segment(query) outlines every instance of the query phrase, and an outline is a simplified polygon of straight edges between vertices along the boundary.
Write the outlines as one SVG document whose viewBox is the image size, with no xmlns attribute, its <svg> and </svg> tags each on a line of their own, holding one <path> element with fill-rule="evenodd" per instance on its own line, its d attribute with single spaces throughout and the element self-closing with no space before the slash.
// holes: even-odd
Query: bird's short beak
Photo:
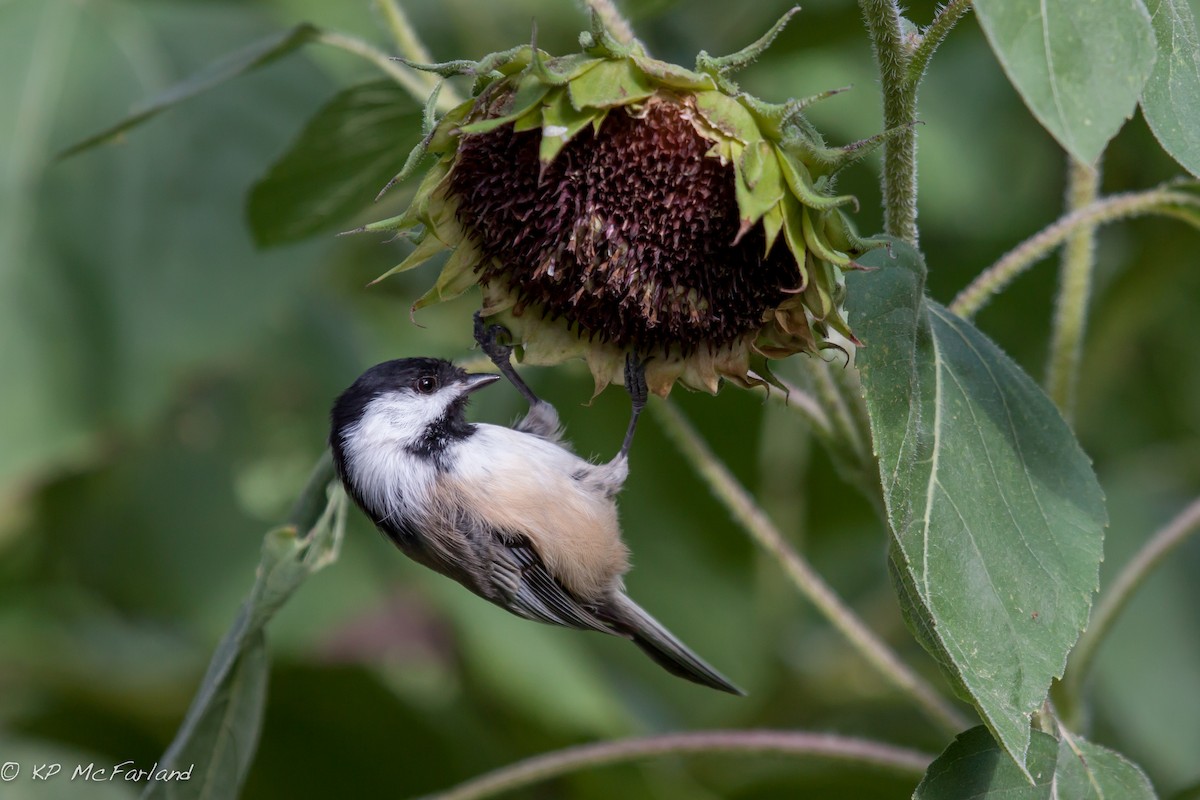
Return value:
<svg viewBox="0 0 1200 800">
<path fill-rule="evenodd" d="M 464 382 L 464 387 L 462 394 L 469 394 L 499 380 L 501 376 L 497 374 L 487 373 L 471 373 L 466 375 Z"/>
</svg>

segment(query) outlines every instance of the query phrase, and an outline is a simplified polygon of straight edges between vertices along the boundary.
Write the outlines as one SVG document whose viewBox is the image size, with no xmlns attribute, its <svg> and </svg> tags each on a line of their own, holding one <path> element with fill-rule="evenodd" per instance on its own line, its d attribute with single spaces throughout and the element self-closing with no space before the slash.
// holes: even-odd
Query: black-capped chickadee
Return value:
<svg viewBox="0 0 1200 800">
<path fill-rule="evenodd" d="M 629 568 L 628 552 L 621 539 L 615 498 L 628 474 L 627 455 L 647 392 L 642 366 L 631 358 L 626 375 L 634 410 L 622 448 L 611 462 L 595 465 L 576 456 L 562 442 L 557 410 L 535 396 L 510 365 L 511 347 L 498 342 L 502 327 L 486 328 L 476 316 L 476 338 L 501 371 L 530 402 L 529 413 L 513 428 L 465 421 L 465 408 L 470 394 L 500 378 L 493 374 L 470 374 L 442 359 L 411 358 L 388 361 L 370 368 L 337 399 L 332 410 L 330 442 L 337 470 L 350 496 L 384 534 L 411 558 L 453 579 L 484 598 L 526 619 L 629 638 L 667 671 L 701 685 L 736 694 L 743 693 L 625 595 L 622 577 Z"/>
</svg>

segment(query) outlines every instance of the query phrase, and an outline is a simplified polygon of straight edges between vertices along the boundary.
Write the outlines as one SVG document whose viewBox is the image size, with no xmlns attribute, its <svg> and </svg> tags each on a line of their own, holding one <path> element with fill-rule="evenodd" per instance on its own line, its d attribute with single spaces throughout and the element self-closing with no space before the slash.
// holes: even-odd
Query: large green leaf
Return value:
<svg viewBox="0 0 1200 800">
<path fill-rule="evenodd" d="M 873 251 L 860 261 L 878 270 L 848 277 L 850 323 L 866 345 L 857 355 L 894 543 L 893 560 L 909 623 L 1018 764 L 1024 764 L 1032 713 L 1043 702 L 1052 679 L 1061 675 L 1068 652 L 1086 622 L 1098 575 L 1106 516 L 1103 497 L 1088 460 L 1052 403 L 1024 372 L 977 329 L 924 297 L 924 264 L 917 251 L 896 241 L 890 251 Z"/>
<path fill-rule="evenodd" d="M 1009 760 L 983 726 L 963 732 L 930 766 L 913 796 L 914 800 L 1048 800 L 1060 798 L 1074 800 L 1153 800 L 1155 796 L 1152 786 L 1139 768 L 1117 753 L 1077 737 L 1064 737 L 1062 741 L 1039 731 L 1033 731 L 1027 761 L 1033 783 Z"/>
<path fill-rule="evenodd" d="M 305 23 L 264 38 L 236 52 L 227 55 L 155 97 L 117 123 L 64 149 L 58 157 L 65 158 L 115 139 L 126 131 L 144 122 L 175 105 L 191 98 L 227 81 L 263 66 L 287 54 L 312 41 L 319 32 L 314 26 Z"/>
<path fill-rule="evenodd" d="M 1147 0 L 1157 42 L 1158 56 L 1141 101 L 1146 120 L 1160 143 L 1177 161 L 1194 175 L 1200 176 L 1200 45 L 1194 16 L 1187 0 Z"/>
<path fill-rule="evenodd" d="M 984 32 L 1006 73 L 1036 118 L 1074 158 L 1085 163 L 1092 163 L 1133 112 L 1155 61 L 1154 31 L 1142 0 L 976 0 L 975 7 Z"/>
<path fill-rule="evenodd" d="M 269 667 L 263 628 L 293 593 L 312 574 L 336 559 L 344 528 L 346 501 L 340 488 L 331 490 L 328 501 L 321 504 L 332 476 L 331 458 L 327 452 L 315 470 L 297 508 L 292 512 L 293 523 L 271 531 L 266 536 L 254 586 L 235 621 L 216 650 L 200 686 L 173 741 L 158 763 L 163 769 L 187 771 L 190 779 L 154 781 L 145 788 L 142 800 L 218 800 L 237 796 L 253 761 L 258 742 Z"/>
<path fill-rule="evenodd" d="M 283 156 L 251 190 L 247 206 L 248 223 L 259 246 L 269 246 L 297 240 L 343 221 L 366 205 L 403 165 L 407 154 L 402 144 L 420 134 L 421 114 L 408 93 L 392 81 L 377 81 L 343 90 L 317 112 Z"/>
</svg>

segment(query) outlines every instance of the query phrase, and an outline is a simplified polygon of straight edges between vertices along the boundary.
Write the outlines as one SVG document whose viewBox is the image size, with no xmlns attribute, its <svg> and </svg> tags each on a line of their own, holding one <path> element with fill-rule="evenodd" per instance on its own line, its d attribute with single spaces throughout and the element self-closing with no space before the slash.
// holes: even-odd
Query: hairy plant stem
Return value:
<svg viewBox="0 0 1200 800">
<path fill-rule="evenodd" d="M 615 39 L 622 44 L 629 44 L 635 41 L 636 37 L 630 24 L 621 13 L 613 0 L 584 0 L 585 6 L 599 17 L 604 26 Z"/>
<path fill-rule="evenodd" d="M 870 428 L 856 372 L 853 368 L 838 369 L 819 358 L 807 362 L 814 395 L 775 376 L 787 391 L 786 396 L 773 392 L 770 396 L 781 400 L 807 418 L 816 436 L 827 450 L 839 475 L 847 482 L 859 488 L 872 504 L 881 520 L 886 521 L 886 511 L 875 458 L 870 446 Z"/>
<path fill-rule="evenodd" d="M 791 582 L 879 673 L 914 701 L 928 717 L 949 732 L 955 733 L 967 727 L 969 722 L 949 701 L 909 667 L 846 605 L 803 557 L 789 545 L 783 536 L 749 494 L 711 450 L 689 421 L 671 404 L 663 402 L 651 404 L 665 431 L 704 480 L 717 498 L 729 509 L 735 519 L 761 547 L 778 559 Z"/>
<path fill-rule="evenodd" d="M 424 104 L 428 98 L 430 91 L 428 84 L 413 70 L 394 60 L 387 54 L 373 45 L 359 38 L 333 31 L 319 31 L 313 41 L 354 54 L 370 62 L 396 81 L 403 88 L 420 104 Z M 443 91 L 438 100 L 438 108 L 443 111 L 453 107 L 452 97 Z"/>
<path fill-rule="evenodd" d="M 883 100 L 884 129 L 898 132 L 885 143 L 883 176 L 884 226 L 887 233 L 917 246 L 918 240 L 916 197 L 917 186 L 916 165 L 916 135 L 915 130 L 917 91 L 920 76 L 910 80 L 909 69 L 912 59 L 912 47 L 903 34 L 899 6 L 896 0 L 860 0 L 860 5 L 872 43 L 879 71 Z"/>
<path fill-rule="evenodd" d="M 424 64 L 432 63 L 433 59 L 429 51 L 424 45 L 398 0 L 376 0 L 376 4 L 383 15 L 400 54 L 412 62 Z M 454 88 L 448 85 L 443 85 L 439 99 L 444 100 L 446 107 L 452 107 L 461 103 L 462 99 Z M 426 86 L 426 95 L 434 89 L 439 82 L 438 77 L 430 73 L 415 71 L 415 77 Z"/>
<path fill-rule="evenodd" d="M 1078 230 L 1097 227 L 1110 222 L 1153 213 L 1178 218 L 1200 228 L 1200 196 L 1164 187 L 1149 190 L 1108 196 L 1070 213 L 1015 247 L 981 273 L 955 297 L 949 308 L 954 313 L 965 318 L 971 318 L 996 294 L 1003 290 L 1010 282 L 1066 241 Z"/>
<path fill-rule="evenodd" d="M 971 0 L 951 0 L 939 9 L 933 21 L 921 34 L 905 34 L 898 0 L 859 0 L 878 66 L 883 100 L 884 129 L 897 132 L 885 142 L 882 184 L 884 203 L 884 226 L 887 233 L 917 246 L 919 235 L 917 224 L 917 157 L 916 120 L 918 89 L 933 54 L 962 16 L 970 9 Z"/>
<path fill-rule="evenodd" d="M 812 365 L 812 373 L 815 379 L 819 394 L 831 409 L 836 428 L 859 463 L 867 464 L 873 462 L 869 441 L 870 437 L 869 428 L 860 424 L 863 420 L 855 413 L 854 406 L 861 400 L 847 387 L 846 368 L 839 373 L 827 362 L 818 358 Z"/>
<path fill-rule="evenodd" d="M 1192 535 L 1200 532 L 1200 498 L 1197 498 L 1165 526 L 1156 532 L 1119 574 L 1108 591 L 1103 594 L 1094 609 L 1088 626 L 1079 639 L 1071 654 L 1063 682 L 1059 685 L 1056 700 L 1064 716 L 1073 728 L 1077 726 L 1082 691 L 1100 645 L 1111 631 L 1113 625 L 1132 597 L 1153 571 L 1177 548 Z"/>
<path fill-rule="evenodd" d="M 508 792 L 575 771 L 663 755 L 707 753 L 731 753 L 776 754 L 817 757 L 863 765 L 919 778 L 933 758 L 928 754 L 879 742 L 835 735 L 792 731 L 756 730 L 722 731 L 718 730 L 641 737 L 572 747 L 534 757 L 499 769 L 468 781 L 442 793 L 429 796 L 425 800 L 475 800 Z"/>
<path fill-rule="evenodd" d="M 923 30 L 920 40 L 913 52 L 908 67 L 906 79 L 916 85 L 923 77 L 933 53 L 946 37 L 960 18 L 970 10 L 973 0 L 951 0 L 940 8 L 931 24 Z"/>
<path fill-rule="evenodd" d="M 1084 225 L 1074 231 L 1065 243 L 1046 377 L 1047 392 L 1068 422 L 1073 418 L 1080 360 L 1087 322 L 1095 260 L 1096 225 Z M 1068 185 L 1066 193 L 1066 205 L 1068 214 L 1096 202 L 1100 184 L 1100 166 L 1087 165 L 1070 159 L 1068 169 Z"/>
<path fill-rule="evenodd" d="M 781 400 L 785 405 L 798 411 L 809 423 L 819 437 L 826 440 L 834 438 L 834 429 L 829 416 L 819 400 L 807 391 L 786 381 L 776 378 L 784 386 L 785 392 L 784 396 L 772 391 L 770 396 Z"/>
</svg>

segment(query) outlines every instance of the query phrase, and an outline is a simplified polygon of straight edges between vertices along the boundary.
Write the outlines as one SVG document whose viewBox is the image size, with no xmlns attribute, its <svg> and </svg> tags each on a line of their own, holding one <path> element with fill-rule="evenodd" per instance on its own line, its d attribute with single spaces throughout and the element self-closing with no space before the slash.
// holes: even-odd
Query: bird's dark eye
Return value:
<svg viewBox="0 0 1200 800">
<path fill-rule="evenodd" d="M 418 392 L 422 394 L 431 394 L 437 390 L 438 386 L 438 381 L 435 376 L 425 375 L 418 378 L 415 383 L 415 387 Z"/>
</svg>

